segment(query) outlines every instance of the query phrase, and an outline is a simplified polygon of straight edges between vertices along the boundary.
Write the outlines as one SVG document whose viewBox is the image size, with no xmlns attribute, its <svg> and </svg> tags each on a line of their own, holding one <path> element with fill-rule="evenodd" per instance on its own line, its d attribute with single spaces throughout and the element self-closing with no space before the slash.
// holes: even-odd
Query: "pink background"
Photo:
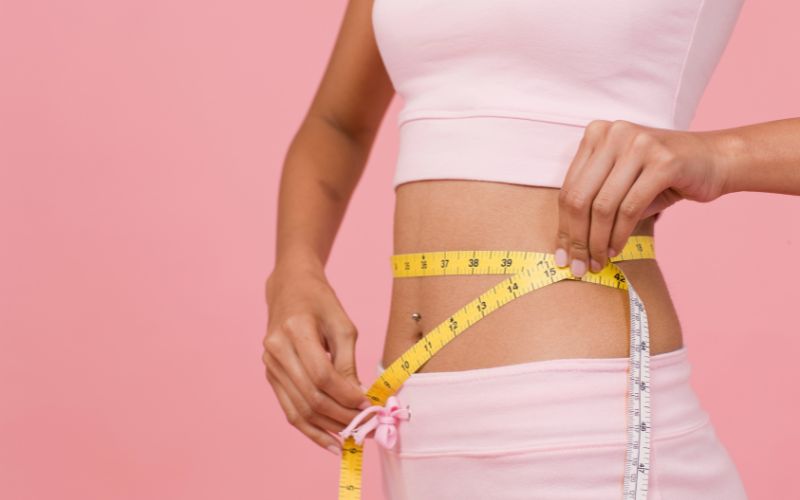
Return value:
<svg viewBox="0 0 800 500">
<path fill-rule="evenodd" d="M 318 84 L 343 14 L 345 2 L 291 2 L 151 0 L 122 2 L 32 0 L 4 3 L 0 17 L 0 206 L 2 237 L 0 252 L 0 495 L 4 499 L 199 499 L 336 498 L 339 460 L 289 426 L 264 376 L 260 352 L 266 316 L 262 285 L 273 263 L 276 191 L 284 154 Z M 797 480 L 800 408 L 796 399 L 800 329 L 796 323 L 800 198 L 782 195 L 737 192 L 709 204 L 679 203 L 657 223 L 659 258 L 680 313 L 694 367 L 693 382 L 739 468 L 752 499 L 800 498 Z M 795 29 L 800 10 L 795 1 L 748 2 L 692 126 L 700 131 L 800 115 L 800 66 L 794 63 L 800 35 Z M 382 346 L 389 304 L 392 196 L 390 183 L 396 146 L 395 99 L 343 225 L 328 267 L 329 278 L 359 330 L 358 363 L 362 382 L 371 383 Z M 367 442 L 365 498 L 380 498 L 375 442 Z M 375 274 L 353 276 L 349 270 L 356 259 Z"/>
</svg>

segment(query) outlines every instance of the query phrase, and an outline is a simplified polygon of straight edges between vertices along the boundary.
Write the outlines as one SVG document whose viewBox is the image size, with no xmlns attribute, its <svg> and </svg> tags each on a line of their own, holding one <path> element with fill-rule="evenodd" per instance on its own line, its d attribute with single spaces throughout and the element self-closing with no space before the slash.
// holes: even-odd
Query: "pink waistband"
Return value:
<svg viewBox="0 0 800 500">
<path fill-rule="evenodd" d="M 619 444 L 626 444 L 628 364 L 630 359 L 626 358 L 582 358 L 556 359 L 457 371 L 414 373 L 396 393 L 394 403 L 409 410 L 410 419 L 397 421 L 397 438 L 392 451 L 406 456 L 451 453 L 490 453 L 541 448 Z M 691 367 L 685 346 L 677 350 L 650 356 L 650 373 L 653 441 L 683 434 L 703 426 L 709 419 L 690 384 Z M 378 376 L 384 369 L 379 361 L 376 367 Z"/>
</svg>

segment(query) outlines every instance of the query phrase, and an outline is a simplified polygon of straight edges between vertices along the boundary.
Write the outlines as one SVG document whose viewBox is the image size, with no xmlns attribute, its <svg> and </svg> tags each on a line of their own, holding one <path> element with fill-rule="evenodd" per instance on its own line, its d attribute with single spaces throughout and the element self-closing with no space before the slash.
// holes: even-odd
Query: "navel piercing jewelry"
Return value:
<svg viewBox="0 0 800 500">
<path fill-rule="evenodd" d="M 414 312 L 415 313 L 412 313 L 411 317 L 414 321 L 418 321 L 417 322 L 421 320 L 421 316 L 418 312 Z"/>
</svg>

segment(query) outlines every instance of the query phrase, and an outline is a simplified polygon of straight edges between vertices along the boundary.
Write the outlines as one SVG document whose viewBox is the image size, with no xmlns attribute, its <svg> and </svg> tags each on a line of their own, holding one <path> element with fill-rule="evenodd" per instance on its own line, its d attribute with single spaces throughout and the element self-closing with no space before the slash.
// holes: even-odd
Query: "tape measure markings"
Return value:
<svg viewBox="0 0 800 500">
<path fill-rule="evenodd" d="M 614 262 L 655 257 L 653 236 L 635 235 L 630 237 L 622 251 L 597 273 L 588 272 L 581 277 L 574 276 L 569 269 L 556 266 L 553 254 L 525 251 L 467 250 L 406 253 L 391 255 L 394 277 L 407 277 L 486 274 L 513 274 L 478 296 L 435 327 L 387 367 L 367 391 L 366 396 L 375 403 L 382 405 L 415 372 L 444 346 L 475 323 L 511 301 L 537 289 L 566 279 L 589 282 L 620 289 L 627 289 L 629 294 L 631 335 L 628 398 L 628 438 L 624 479 L 623 498 L 639 500 L 646 497 L 649 468 L 650 409 L 649 402 L 649 336 L 646 311 L 640 298 L 622 271 Z M 340 500 L 360 500 L 363 445 L 357 444 L 351 435 L 344 440 L 339 480 Z M 490 295 L 494 296 L 494 307 L 487 299 Z M 439 266 L 428 264 L 439 260 Z M 438 347 L 433 344 L 438 339 Z"/>
</svg>

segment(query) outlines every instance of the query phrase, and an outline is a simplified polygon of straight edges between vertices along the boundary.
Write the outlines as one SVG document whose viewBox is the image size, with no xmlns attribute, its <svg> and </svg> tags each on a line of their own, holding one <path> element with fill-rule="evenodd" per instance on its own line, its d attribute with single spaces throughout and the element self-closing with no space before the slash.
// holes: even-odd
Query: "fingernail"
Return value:
<svg viewBox="0 0 800 500">
<path fill-rule="evenodd" d="M 337 456 L 340 456 L 341 454 L 341 450 L 338 446 L 332 445 L 331 445 L 326 448 L 330 451 L 330 452 Z"/>
<path fill-rule="evenodd" d="M 591 266 L 592 272 L 596 273 L 600 271 L 603 267 L 599 262 L 594 259 L 591 259 Z"/>
<path fill-rule="evenodd" d="M 567 252 L 561 248 L 557 248 L 555 252 L 555 261 L 557 266 L 562 267 L 567 266 L 567 258 L 568 260 Z"/>
<path fill-rule="evenodd" d="M 579 277 L 583 275 L 586 271 L 586 265 L 584 261 L 577 259 L 573 259 L 571 265 L 571 270 L 574 275 Z"/>
<path fill-rule="evenodd" d="M 616 256 L 617 252 L 616 250 L 610 247 L 609 247 L 607 251 L 609 257 L 613 257 Z"/>
<path fill-rule="evenodd" d="M 358 405 L 359 410 L 363 410 L 368 408 L 373 405 L 368 401 L 365 401 Z"/>
</svg>

